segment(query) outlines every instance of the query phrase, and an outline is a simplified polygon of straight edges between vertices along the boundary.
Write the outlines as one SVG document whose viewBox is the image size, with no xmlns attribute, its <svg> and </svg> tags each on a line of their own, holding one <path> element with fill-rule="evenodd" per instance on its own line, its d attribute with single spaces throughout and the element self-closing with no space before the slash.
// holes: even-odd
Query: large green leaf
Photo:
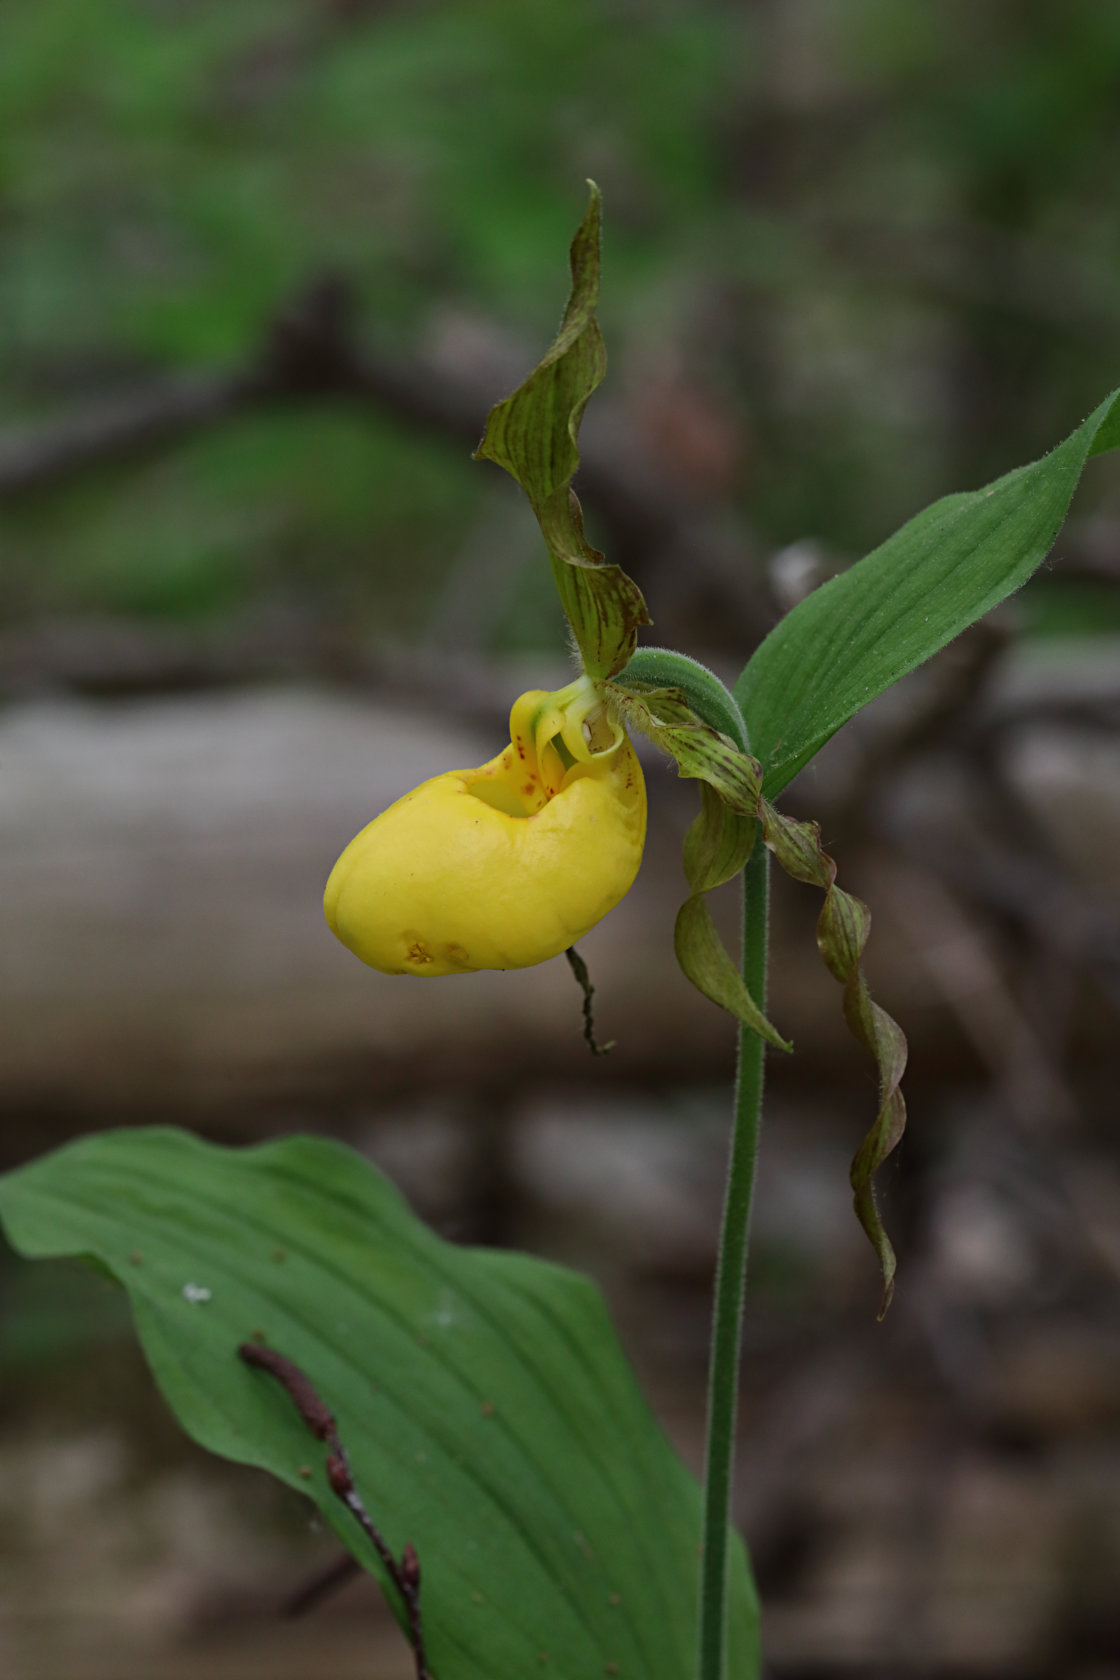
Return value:
<svg viewBox="0 0 1120 1680">
<path fill-rule="evenodd" d="M 1120 445 L 1120 392 L 1113 392 L 1065 442 L 1039 461 L 1013 471 L 981 490 L 947 496 L 919 514 L 867 557 L 802 600 L 757 648 L 734 691 L 746 720 L 752 751 L 764 767 L 766 795 L 774 797 L 844 722 L 1020 586 L 1044 560 L 1059 531 L 1087 457 Z"/>
<path fill-rule="evenodd" d="M 409 1541 L 419 1554 L 427 1649 L 436 1680 L 519 1680 L 543 1672 L 562 1680 L 617 1674 L 624 1680 L 682 1680 L 691 1670 L 697 1616 L 700 1491 L 653 1421 L 622 1355 L 596 1289 L 575 1273 L 520 1256 L 454 1247 L 426 1230 L 387 1182 L 356 1154 L 329 1141 L 295 1138 L 246 1150 L 225 1150 L 163 1128 L 92 1136 L 0 1180 L 0 1212 L 13 1245 L 26 1256 L 83 1256 L 108 1269 L 127 1289 L 143 1347 L 162 1392 L 189 1434 L 224 1457 L 264 1468 L 311 1497 L 366 1567 L 380 1573 L 371 1550 L 327 1485 L 319 1449 L 272 1378 L 242 1364 L 236 1347 L 255 1336 L 301 1365 L 337 1418 L 359 1490 L 396 1556 Z M 756 1604 L 743 1548 L 733 1555 L 730 1673 L 738 1679 L 758 1673 Z"/>
</svg>

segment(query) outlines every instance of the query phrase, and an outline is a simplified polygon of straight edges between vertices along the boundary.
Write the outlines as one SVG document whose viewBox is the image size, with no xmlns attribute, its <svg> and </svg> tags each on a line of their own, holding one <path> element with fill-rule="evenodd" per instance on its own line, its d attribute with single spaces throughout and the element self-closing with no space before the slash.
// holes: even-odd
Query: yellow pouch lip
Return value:
<svg viewBox="0 0 1120 1680">
<path fill-rule="evenodd" d="M 327 885 L 323 906 L 331 929 L 362 960 L 386 973 L 431 976 L 489 968 L 523 968 L 547 960 L 584 935 L 626 893 L 639 868 L 645 827 L 645 784 L 624 731 L 608 718 L 599 693 L 586 678 L 555 694 L 536 689 L 519 697 L 511 710 L 511 742 L 485 765 L 444 773 L 418 786 L 365 827 L 340 857 Z M 556 738 L 572 762 L 565 765 Z"/>
<path fill-rule="evenodd" d="M 483 766 L 454 773 L 464 792 L 515 821 L 530 819 L 538 814 L 562 789 L 562 777 L 550 787 L 542 775 L 534 754 L 531 759 L 521 760 L 512 744 Z"/>
</svg>

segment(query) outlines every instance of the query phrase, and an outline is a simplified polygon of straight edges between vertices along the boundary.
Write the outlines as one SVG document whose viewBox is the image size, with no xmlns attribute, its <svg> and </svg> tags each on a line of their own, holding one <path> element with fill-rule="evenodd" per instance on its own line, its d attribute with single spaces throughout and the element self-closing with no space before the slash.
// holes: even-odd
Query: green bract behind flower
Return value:
<svg viewBox="0 0 1120 1680">
<path fill-rule="evenodd" d="M 626 894 L 638 871 L 645 837 L 646 801 L 643 774 L 623 730 L 610 719 L 594 684 L 584 677 L 559 692 L 528 691 L 512 707 L 509 746 L 479 768 L 447 772 L 420 785 L 367 825 L 343 852 L 328 879 L 324 902 L 327 921 L 340 940 L 364 962 L 384 972 L 425 976 L 530 966 L 558 955 L 580 939 Z"/>
</svg>

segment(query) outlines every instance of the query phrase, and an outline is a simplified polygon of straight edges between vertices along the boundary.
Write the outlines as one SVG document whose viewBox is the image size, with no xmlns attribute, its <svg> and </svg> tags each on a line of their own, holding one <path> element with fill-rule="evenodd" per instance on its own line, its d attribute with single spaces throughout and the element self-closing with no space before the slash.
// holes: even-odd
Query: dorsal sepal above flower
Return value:
<svg viewBox="0 0 1120 1680">
<path fill-rule="evenodd" d="M 592 182 L 588 209 L 571 245 L 572 288 L 557 337 L 537 366 L 515 392 L 492 408 L 475 458 L 492 460 L 512 475 L 529 498 L 549 552 L 555 583 L 577 644 L 585 673 L 594 678 L 610 678 L 623 669 L 634 652 L 638 627 L 651 622 L 640 589 L 618 565 L 610 564 L 585 538 L 581 507 L 571 485 L 579 465 L 578 432 L 585 405 L 605 374 L 606 356 L 595 313 L 599 290 L 601 201 L 598 188 Z"/>
</svg>

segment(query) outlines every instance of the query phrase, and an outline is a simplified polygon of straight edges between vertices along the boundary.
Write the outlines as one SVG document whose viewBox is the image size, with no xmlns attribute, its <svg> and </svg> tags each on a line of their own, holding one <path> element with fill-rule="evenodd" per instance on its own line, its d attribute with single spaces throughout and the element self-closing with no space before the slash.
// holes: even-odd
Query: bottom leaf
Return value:
<svg viewBox="0 0 1120 1680">
<path fill-rule="evenodd" d="M 167 1402 L 194 1439 L 227 1458 L 264 1468 L 313 1499 L 365 1567 L 380 1575 L 380 1565 L 329 1489 L 319 1457 L 286 1395 L 237 1358 L 238 1345 L 250 1339 L 275 1348 L 302 1367 L 338 1421 L 359 1490 L 396 1556 L 410 1542 L 420 1558 L 428 1655 L 436 1680 L 520 1680 L 540 1672 L 565 1680 L 612 1674 L 623 1680 L 680 1680 L 692 1670 L 697 1619 L 700 1490 L 668 1445 L 639 1393 L 594 1286 L 574 1273 L 521 1256 L 456 1248 L 429 1232 L 369 1164 L 341 1145 L 300 1137 L 245 1150 L 220 1149 L 170 1129 L 111 1132 L 83 1140 L 0 1180 L 0 1215 L 14 1247 L 29 1257 L 82 1256 L 109 1270 L 127 1290 L 147 1358 Z M 743 1547 L 736 1541 L 732 1561 L 729 1674 L 742 1680 L 758 1675 L 757 1604 Z"/>
</svg>

